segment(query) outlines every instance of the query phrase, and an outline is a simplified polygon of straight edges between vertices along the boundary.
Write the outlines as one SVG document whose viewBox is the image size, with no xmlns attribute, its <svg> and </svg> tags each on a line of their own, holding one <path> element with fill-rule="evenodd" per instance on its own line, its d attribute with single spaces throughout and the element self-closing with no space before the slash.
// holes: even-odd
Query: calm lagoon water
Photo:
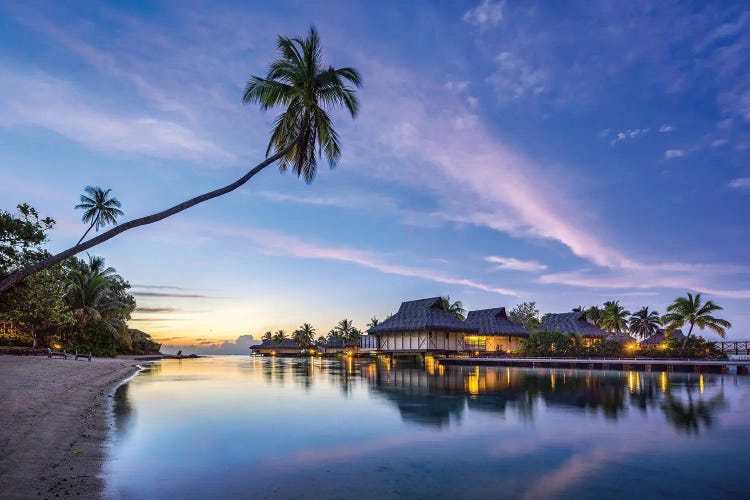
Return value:
<svg viewBox="0 0 750 500">
<path fill-rule="evenodd" d="M 280 359 L 225 356 L 192 360 L 166 360 L 150 366 L 118 390 L 114 404 L 116 427 L 105 468 L 108 495 L 117 498 L 475 498 L 479 497 L 630 498 L 747 498 L 750 494 L 750 378 L 744 376 L 480 367 L 389 365 L 357 360 Z"/>
</svg>

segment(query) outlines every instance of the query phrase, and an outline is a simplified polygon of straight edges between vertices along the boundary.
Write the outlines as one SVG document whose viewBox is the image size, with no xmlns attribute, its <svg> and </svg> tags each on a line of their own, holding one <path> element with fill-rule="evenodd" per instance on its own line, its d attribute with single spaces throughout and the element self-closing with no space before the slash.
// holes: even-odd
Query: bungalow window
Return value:
<svg viewBox="0 0 750 500">
<path fill-rule="evenodd" d="M 486 351 L 486 346 L 487 336 L 481 336 L 471 335 L 464 338 L 466 350 L 473 351 Z"/>
</svg>

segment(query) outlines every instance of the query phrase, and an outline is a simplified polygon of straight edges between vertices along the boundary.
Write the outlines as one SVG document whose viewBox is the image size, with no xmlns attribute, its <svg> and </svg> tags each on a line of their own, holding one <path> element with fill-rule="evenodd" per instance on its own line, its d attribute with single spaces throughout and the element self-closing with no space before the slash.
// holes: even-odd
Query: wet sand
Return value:
<svg viewBox="0 0 750 500">
<path fill-rule="evenodd" d="M 44 357 L 21 357 L 5 355 L 0 357 L 0 495 L 3 499 L 26 498 L 102 498 L 103 482 L 99 476 L 104 456 L 104 445 L 110 423 L 107 417 L 110 397 L 117 384 L 135 372 L 138 361 L 132 358 L 80 360 L 48 359 Z"/>
</svg>

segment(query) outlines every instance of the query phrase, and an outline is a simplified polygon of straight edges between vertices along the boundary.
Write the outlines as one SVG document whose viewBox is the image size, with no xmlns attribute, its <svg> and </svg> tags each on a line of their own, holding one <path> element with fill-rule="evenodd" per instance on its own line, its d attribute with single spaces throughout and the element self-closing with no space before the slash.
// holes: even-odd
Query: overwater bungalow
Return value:
<svg viewBox="0 0 750 500">
<path fill-rule="evenodd" d="M 465 337 L 466 349 L 477 353 L 488 352 L 516 352 L 520 350 L 523 342 L 529 334 L 525 327 L 508 319 L 505 307 L 471 311 L 467 314 L 466 323 L 478 329 L 478 335 L 469 335 Z"/>
<path fill-rule="evenodd" d="M 541 330 L 550 332 L 559 331 L 563 333 L 574 333 L 584 338 L 588 344 L 598 341 L 608 337 L 611 333 L 602 330 L 587 320 L 585 311 L 579 311 L 577 312 L 556 313 L 546 315 L 539 328 Z"/>
<path fill-rule="evenodd" d="M 302 348 L 298 343 L 291 339 L 284 339 L 280 342 L 274 342 L 271 340 L 265 339 L 261 344 L 255 345 L 250 347 L 250 350 L 258 354 L 266 356 L 296 356 L 301 354 Z"/>
<path fill-rule="evenodd" d="M 682 330 L 678 329 L 674 330 L 667 336 L 665 329 L 658 329 L 655 334 L 645 339 L 640 343 L 641 347 L 646 348 L 653 348 L 658 347 L 663 344 L 669 339 L 679 339 L 681 342 L 685 337 Z"/>
<path fill-rule="evenodd" d="M 318 348 L 318 353 L 325 355 L 331 355 L 342 354 L 356 356 L 360 354 L 360 344 L 359 340 L 355 341 L 330 340 Z"/>
<path fill-rule="evenodd" d="M 466 351 L 465 336 L 479 334 L 478 328 L 455 317 L 444 309 L 439 296 L 425 299 L 403 302 L 396 314 L 368 330 L 368 335 L 362 337 L 361 346 L 388 354 L 405 354 L 409 355 L 444 354 Z"/>
</svg>

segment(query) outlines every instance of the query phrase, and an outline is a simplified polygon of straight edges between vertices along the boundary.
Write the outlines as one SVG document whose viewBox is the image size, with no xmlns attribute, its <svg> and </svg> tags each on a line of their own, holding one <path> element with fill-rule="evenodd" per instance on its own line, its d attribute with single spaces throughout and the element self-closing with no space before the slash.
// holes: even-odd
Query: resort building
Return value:
<svg viewBox="0 0 750 500">
<path fill-rule="evenodd" d="M 318 348 L 318 353 L 325 355 L 329 355 L 342 354 L 355 356 L 360 354 L 360 344 L 359 340 L 346 342 L 342 340 L 330 340 Z"/>
<path fill-rule="evenodd" d="M 368 330 L 368 335 L 361 337 L 360 346 L 371 349 L 374 344 L 378 352 L 390 354 L 443 354 L 466 351 L 465 337 L 479 334 L 479 329 L 457 318 L 443 309 L 440 296 L 425 299 L 403 302 L 396 314 Z"/>
<path fill-rule="evenodd" d="M 678 329 L 674 330 L 668 336 L 665 330 L 661 329 L 657 329 L 657 333 L 645 339 L 640 343 L 641 347 L 646 348 L 654 348 L 658 347 L 663 344 L 669 339 L 678 339 L 681 341 L 683 341 L 685 337 L 682 330 Z"/>
<path fill-rule="evenodd" d="M 469 335 L 465 337 L 465 347 L 467 351 L 482 352 L 516 352 L 520 350 L 523 342 L 529 334 L 525 327 L 508 319 L 505 307 L 470 311 L 466 319 L 466 323 L 477 329 L 477 335 Z"/>
<path fill-rule="evenodd" d="M 261 344 L 255 345 L 250 347 L 250 350 L 258 354 L 266 356 L 295 356 L 300 354 L 302 350 L 299 344 L 291 339 L 284 339 L 280 342 L 276 343 L 271 340 L 265 339 Z"/>
<path fill-rule="evenodd" d="M 558 331 L 565 333 L 574 333 L 584 338 L 590 344 L 608 337 L 610 333 L 602 330 L 591 323 L 586 318 L 586 314 L 583 310 L 577 312 L 573 312 L 550 314 L 546 315 L 542 323 L 539 328 L 539 330 L 551 332 Z"/>
</svg>

